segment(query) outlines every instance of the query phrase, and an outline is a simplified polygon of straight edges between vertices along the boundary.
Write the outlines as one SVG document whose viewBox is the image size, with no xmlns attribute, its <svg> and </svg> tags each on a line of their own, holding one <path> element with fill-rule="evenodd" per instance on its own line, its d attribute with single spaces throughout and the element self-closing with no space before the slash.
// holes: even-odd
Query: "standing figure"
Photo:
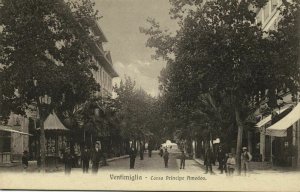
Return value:
<svg viewBox="0 0 300 192">
<path fill-rule="evenodd" d="M 165 166 L 165 168 L 169 168 L 168 167 L 169 153 L 167 149 L 166 147 L 164 154 L 163 155 Z"/>
<path fill-rule="evenodd" d="M 163 154 L 163 148 L 161 146 L 159 154 L 162 158 Z"/>
<path fill-rule="evenodd" d="M 224 170 L 226 174 L 227 170 L 225 169 L 226 165 L 226 160 L 225 162 L 226 156 L 226 155 L 221 146 L 220 145 L 219 150 L 217 155 L 218 155 L 219 168 L 221 172 L 222 175 Z"/>
<path fill-rule="evenodd" d="M 150 144 L 148 147 L 148 155 L 150 159 L 152 155 L 152 146 Z"/>
<path fill-rule="evenodd" d="M 26 172 L 26 171 L 28 167 L 28 151 L 25 150 L 23 153 L 22 159 L 22 163 L 24 172 Z"/>
<path fill-rule="evenodd" d="M 227 167 L 228 171 L 227 171 L 229 176 L 232 176 L 234 172 L 235 168 L 236 162 L 234 155 L 231 153 L 228 154 L 229 156 L 227 160 Z"/>
<path fill-rule="evenodd" d="M 73 163 L 73 158 L 70 151 L 70 148 L 67 148 L 65 151 L 64 156 L 63 160 L 64 158 L 65 170 L 65 174 L 67 174 L 67 175 L 71 173 L 71 171 Z"/>
<path fill-rule="evenodd" d="M 134 169 L 136 155 L 136 151 L 134 147 L 131 147 L 129 152 L 130 162 L 130 169 Z"/>
<path fill-rule="evenodd" d="M 249 172 L 249 163 L 252 159 L 252 155 L 248 152 L 247 147 L 243 147 L 242 149 L 243 151 L 241 155 L 241 162 L 242 170 L 244 170 L 244 173 L 246 176 L 247 172 Z"/>
<path fill-rule="evenodd" d="M 98 173 L 99 165 L 102 155 L 102 153 L 100 149 L 100 144 L 101 143 L 97 142 L 96 141 L 95 148 L 92 152 L 91 155 L 92 167 L 92 171 L 95 175 L 96 174 Z"/>
<path fill-rule="evenodd" d="M 142 144 L 140 146 L 140 152 L 139 150 L 140 154 L 140 160 L 143 160 L 144 158 L 144 148 Z"/>
<path fill-rule="evenodd" d="M 89 165 L 90 157 L 90 153 L 86 145 L 84 148 L 84 150 L 81 155 L 81 159 L 83 171 L 83 173 L 88 173 Z"/>
<path fill-rule="evenodd" d="M 206 165 L 206 170 L 205 174 L 209 173 L 208 172 L 209 170 L 210 174 L 214 174 L 212 170 L 212 164 L 213 156 L 212 152 L 210 148 L 208 148 L 205 153 L 204 162 L 205 167 Z"/>
<path fill-rule="evenodd" d="M 185 162 L 186 156 L 184 151 L 183 149 L 180 157 L 180 169 L 185 169 Z"/>
</svg>

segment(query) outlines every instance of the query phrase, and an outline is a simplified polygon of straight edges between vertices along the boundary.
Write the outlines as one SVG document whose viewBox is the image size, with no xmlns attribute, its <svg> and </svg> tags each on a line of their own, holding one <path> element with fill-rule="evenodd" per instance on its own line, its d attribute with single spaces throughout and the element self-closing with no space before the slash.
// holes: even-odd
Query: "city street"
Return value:
<svg viewBox="0 0 300 192">
<path fill-rule="evenodd" d="M 176 162 L 176 156 L 179 154 L 175 153 L 170 153 L 168 168 L 164 168 L 164 161 L 162 157 L 157 153 L 159 152 L 152 152 L 152 158 L 148 157 L 148 152 L 144 153 L 144 158 L 145 159 L 141 160 L 140 159 L 139 153 L 137 156 L 135 162 L 135 170 L 142 171 L 147 171 L 151 170 L 156 171 L 171 171 L 178 170 L 178 166 Z M 114 161 L 107 163 L 110 165 L 108 166 L 101 167 L 101 169 L 108 170 L 124 170 L 129 169 L 129 158 L 125 158 L 127 159 L 122 159 Z"/>
</svg>

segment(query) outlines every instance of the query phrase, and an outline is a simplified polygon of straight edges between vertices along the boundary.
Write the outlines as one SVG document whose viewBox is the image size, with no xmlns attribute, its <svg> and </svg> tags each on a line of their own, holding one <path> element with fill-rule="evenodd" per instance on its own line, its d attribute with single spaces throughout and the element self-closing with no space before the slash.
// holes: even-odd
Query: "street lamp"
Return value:
<svg viewBox="0 0 300 192">
<path fill-rule="evenodd" d="M 37 105 L 37 109 L 39 114 L 40 120 L 40 147 L 41 165 L 41 169 L 44 173 L 45 171 L 45 167 L 46 149 L 46 144 L 45 146 L 46 140 L 45 135 L 44 122 L 49 112 L 49 107 L 51 103 L 51 97 L 46 94 L 42 96 L 40 96 L 37 98 L 36 99 Z M 37 81 L 38 80 L 34 79 L 34 86 L 36 87 L 38 86 Z"/>
</svg>

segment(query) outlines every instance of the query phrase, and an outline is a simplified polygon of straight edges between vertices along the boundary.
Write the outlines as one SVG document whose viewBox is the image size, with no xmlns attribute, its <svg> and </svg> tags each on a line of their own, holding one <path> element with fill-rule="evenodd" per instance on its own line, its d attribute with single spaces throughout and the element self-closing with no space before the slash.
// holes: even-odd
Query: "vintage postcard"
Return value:
<svg viewBox="0 0 300 192">
<path fill-rule="evenodd" d="M 300 187 L 300 33 L 300 0 L 56 0 L 0 0 L 0 190 L 73 190 L 158 191 L 299 191 Z"/>
</svg>

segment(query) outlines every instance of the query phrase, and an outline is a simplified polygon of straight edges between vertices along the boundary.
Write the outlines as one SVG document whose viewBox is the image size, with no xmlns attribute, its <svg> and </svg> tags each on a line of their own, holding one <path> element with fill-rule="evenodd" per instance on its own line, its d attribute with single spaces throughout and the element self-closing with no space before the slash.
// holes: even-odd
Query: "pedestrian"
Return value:
<svg viewBox="0 0 300 192">
<path fill-rule="evenodd" d="M 165 166 L 165 168 L 169 168 L 168 167 L 169 153 L 167 149 L 166 147 L 164 154 L 163 155 Z"/>
<path fill-rule="evenodd" d="M 28 152 L 26 149 L 23 153 L 22 159 L 23 171 L 26 172 L 28 167 Z"/>
<path fill-rule="evenodd" d="M 162 146 L 160 149 L 159 155 L 162 157 L 163 155 L 163 151 L 164 153 Z"/>
<path fill-rule="evenodd" d="M 144 158 L 144 148 L 142 144 L 141 143 L 140 150 L 140 160 L 143 160 Z"/>
<path fill-rule="evenodd" d="M 180 157 L 180 169 L 185 169 L 185 164 L 186 156 L 184 151 L 183 149 Z"/>
<path fill-rule="evenodd" d="M 244 170 L 244 175 L 246 176 L 249 171 L 249 163 L 252 159 L 252 155 L 248 152 L 247 147 L 243 147 L 242 149 L 243 151 L 241 155 L 241 162 L 242 170 Z"/>
<path fill-rule="evenodd" d="M 152 155 L 152 146 L 149 145 L 148 148 L 148 155 L 150 159 Z"/>
<path fill-rule="evenodd" d="M 235 168 L 236 162 L 234 155 L 231 153 L 229 153 L 228 156 L 229 156 L 226 163 L 227 165 L 227 170 L 228 170 L 227 172 L 229 176 L 232 176 L 234 172 Z"/>
<path fill-rule="evenodd" d="M 134 169 L 136 155 L 136 151 L 134 147 L 131 147 L 129 152 L 130 162 L 130 169 Z"/>
<path fill-rule="evenodd" d="M 70 151 L 70 148 L 67 148 L 65 151 L 64 156 L 65 172 L 65 174 L 69 175 L 71 172 L 72 167 L 73 163 L 73 158 Z"/>
<path fill-rule="evenodd" d="M 37 158 L 37 162 L 38 172 L 42 171 L 41 170 L 41 157 L 40 154 Z"/>
<path fill-rule="evenodd" d="M 226 174 L 227 170 L 225 169 L 226 163 L 226 155 L 221 146 L 219 146 L 218 154 L 217 154 L 218 156 L 219 168 L 221 172 L 220 172 L 222 175 L 224 170 Z"/>
<path fill-rule="evenodd" d="M 102 155 L 103 156 L 101 151 L 100 148 L 100 142 L 96 142 L 95 147 L 91 154 L 92 167 L 92 171 L 95 175 L 96 174 L 98 173 L 99 165 Z"/>
<path fill-rule="evenodd" d="M 81 161 L 82 163 L 83 173 L 88 173 L 89 168 L 90 154 L 89 150 L 88 149 L 86 145 L 84 148 L 84 150 L 81 155 Z"/>
<path fill-rule="evenodd" d="M 206 170 L 205 174 L 209 173 L 208 172 L 209 170 L 210 174 L 214 174 L 214 172 L 212 170 L 212 166 L 213 156 L 212 152 L 210 148 L 208 148 L 205 153 L 204 162 L 205 167 L 206 165 Z"/>
<path fill-rule="evenodd" d="M 80 158 L 81 160 L 81 155 L 80 146 L 77 144 L 75 144 L 74 147 L 74 160 L 73 164 L 74 162 L 74 167 L 80 167 L 80 162 L 81 164 Z"/>
</svg>

